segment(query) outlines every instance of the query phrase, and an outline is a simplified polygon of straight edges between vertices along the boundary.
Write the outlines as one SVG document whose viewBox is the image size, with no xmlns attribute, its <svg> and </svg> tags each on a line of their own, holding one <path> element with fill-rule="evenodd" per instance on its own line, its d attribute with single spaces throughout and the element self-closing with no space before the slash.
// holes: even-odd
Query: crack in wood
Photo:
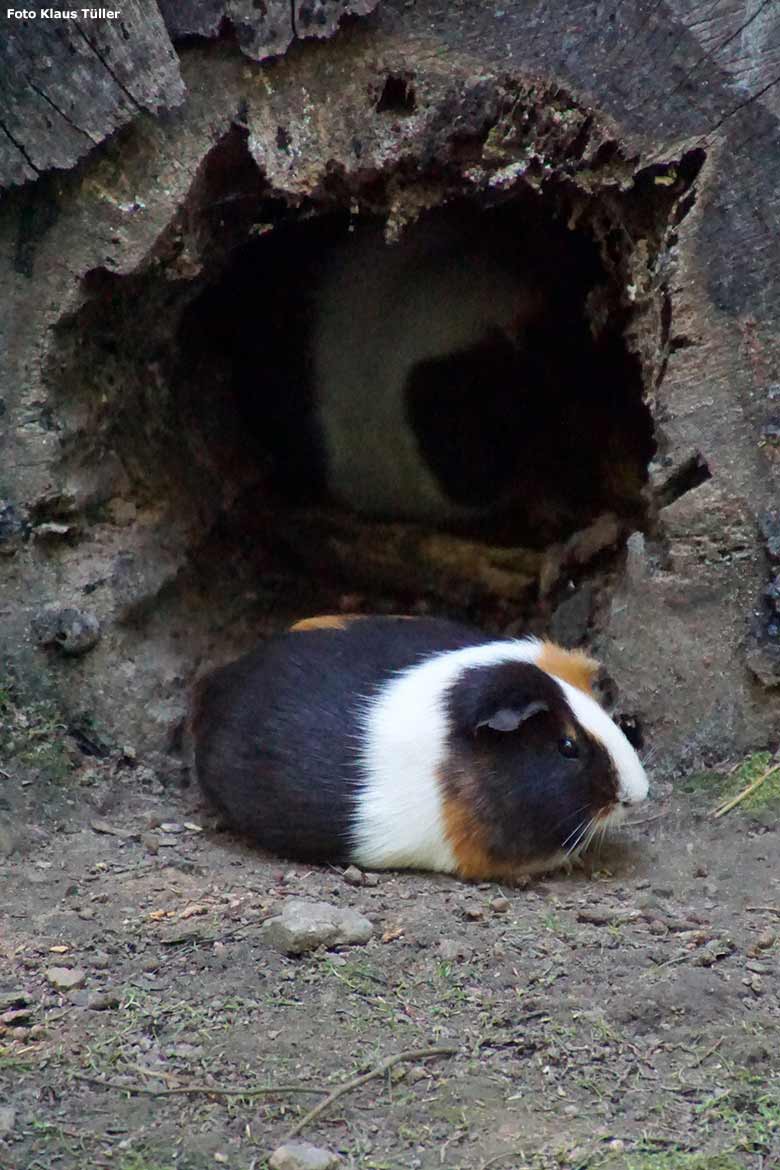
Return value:
<svg viewBox="0 0 780 1170">
<path fill-rule="evenodd" d="M 728 121 L 742 110 L 757 102 L 767 93 L 773 88 L 780 83 L 780 74 L 755 93 L 749 96 L 743 101 L 734 106 L 733 108 L 722 116 L 708 132 L 708 135 L 714 135 Z"/>
<path fill-rule="evenodd" d="M 666 96 L 670 98 L 677 95 L 697 72 L 702 65 L 709 62 L 720 68 L 727 68 L 718 63 L 718 59 L 725 49 L 746 30 L 761 14 L 770 4 L 774 4 L 776 0 L 762 0 L 759 8 L 719 44 L 703 53 L 699 58 L 684 75 L 675 87 L 670 90 Z M 687 30 L 697 26 L 692 24 L 688 26 L 683 25 Z"/>
<path fill-rule="evenodd" d="M 98 59 L 119 88 L 129 99 L 139 112 L 144 112 L 144 108 L 138 101 L 133 94 L 122 82 L 108 63 L 104 56 L 94 44 L 90 40 L 79 23 L 74 21 L 74 26 L 90 49 Z"/>
<path fill-rule="evenodd" d="M 37 176 L 42 173 L 41 169 L 36 166 L 22 144 L 15 138 L 4 122 L 0 121 L 0 129 L 6 136 Z"/>
<path fill-rule="evenodd" d="M 33 91 L 39 95 L 70 127 L 87 138 L 90 143 L 97 146 L 102 139 L 96 137 L 71 120 L 64 111 L 60 109 L 47 93 L 40 88 L 36 84 L 26 73 L 24 76 L 25 81 Z"/>
</svg>

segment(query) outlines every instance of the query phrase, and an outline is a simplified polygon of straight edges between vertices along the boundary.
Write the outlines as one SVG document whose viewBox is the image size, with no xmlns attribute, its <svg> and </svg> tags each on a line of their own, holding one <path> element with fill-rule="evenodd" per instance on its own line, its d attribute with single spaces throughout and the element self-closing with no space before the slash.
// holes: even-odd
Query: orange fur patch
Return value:
<svg viewBox="0 0 780 1170">
<path fill-rule="evenodd" d="M 535 664 L 544 671 L 569 683 L 587 694 L 592 695 L 594 681 L 600 664 L 580 650 L 570 651 L 546 640 L 543 644 Z"/>
<path fill-rule="evenodd" d="M 300 620 L 290 627 L 290 632 L 304 632 L 319 629 L 344 629 L 349 622 L 363 615 L 323 615 Z"/>
<path fill-rule="evenodd" d="M 377 615 L 363 614 L 344 614 L 342 615 L 324 615 L 300 620 L 290 627 L 290 632 L 304 632 L 319 629 L 343 629 L 353 621 L 364 620 Z M 404 615 L 392 614 L 388 615 L 381 615 L 398 620 L 416 620 L 412 615 Z"/>
<path fill-rule="evenodd" d="M 445 835 L 456 859 L 458 876 L 468 880 L 511 879 L 519 877 L 531 871 L 533 866 L 522 867 L 514 863 L 498 861 L 489 852 L 484 832 L 474 817 L 473 811 L 468 803 L 459 798 L 442 793 L 442 809 Z"/>
</svg>

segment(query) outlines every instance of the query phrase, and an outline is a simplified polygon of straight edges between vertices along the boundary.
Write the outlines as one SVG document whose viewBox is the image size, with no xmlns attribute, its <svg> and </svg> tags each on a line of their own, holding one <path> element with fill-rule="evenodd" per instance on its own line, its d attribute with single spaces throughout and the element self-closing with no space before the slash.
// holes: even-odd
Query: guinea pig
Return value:
<svg viewBox="0 0 780 1170">
<path fill-rule="evenodd" d="M 553 867 L 578 854 L 597 832 L 620 822 L 627 808 L 646 798 L 647 777 L 631 744 L 590 693 L 596 663 L 585 655 L 532 637 L 486 641 L 481 632 L 448 620 L 389 617 L 328 617 L 308 620 L 268 640 L 247 655 L 204 676 L 196 686 L 192 722 L 195 768 L 201 788 L 232 826 L 275 854 L 309 861 L 354 863 L 368 869 L 407 868 L 447 872 L 468 879 L 508 878 Z"/>
</svg>

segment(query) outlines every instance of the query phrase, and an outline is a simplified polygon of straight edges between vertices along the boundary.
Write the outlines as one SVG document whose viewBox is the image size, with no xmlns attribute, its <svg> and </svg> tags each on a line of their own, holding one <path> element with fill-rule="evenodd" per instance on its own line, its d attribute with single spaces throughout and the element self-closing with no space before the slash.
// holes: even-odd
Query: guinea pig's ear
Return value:
<svg viewBox="0 0 780 1170">
<path fill-rule="evenodd" d="M 500 732 L 511 732 L 516 730 L 524 723 L 536 715 L 550 710 L 548 704 L 540 700 L 533 700 L 522 706 L 514 708 L 504 707 L 498 708 L 489 718 L 479 721 L 475 728 L 475 734 L 485 727 Z"/>
</svg>

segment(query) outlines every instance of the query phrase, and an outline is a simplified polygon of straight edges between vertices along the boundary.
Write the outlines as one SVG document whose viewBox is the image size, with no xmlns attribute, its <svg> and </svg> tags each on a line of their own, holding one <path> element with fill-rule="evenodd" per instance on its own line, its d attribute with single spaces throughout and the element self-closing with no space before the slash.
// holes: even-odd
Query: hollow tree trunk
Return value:
<svg viewBox="0 0 780 1170">
<path fill-rule="evenodd" d="M 149 753 L 173 750 L 193 673 L 311 608 L 350 603 L 444 609 L 473 617 L 492 629 L 545 628 L 572 642 L 587 640 L 604 660 L 623 714 L 638 720 L 668 771 L 764 745 L 775 735 L 780 676 L 780 244 L 780 21 L 773 3 L 605 3 L 364 0 L 256 5 L 231 0 L 123 5 L 121 20 L 4 21 L 0 91 L 0 230 L 3 355 L 0 367 L 0 572 L 4 663 L 21 691 L 51 693 L 77 731 L 85 721 Z M 229 287 L 248 242 L 272 265 L 264 240 L 291 228 L 304 281 L 310 220 L 359 214 L 380 216 L 393 236 L 424 209 L 457 199 L 486 209 L 498 196 L 566 228 L 598 252 L 603 281 L 586 299 L 591 321 L 619 332 L 637 400 L 650 415 L 655 450 L 635 527 L 597 514 L 541 549 L 497 548 L 400 526 L 386 530 L 330 512 L 275 508 L 262 458 L 248 444 L 223 360 L 238 335 L 215 311 L 212 290 Z M 284 295 L 299 295 L 287 273 Z"/>
</svg>

